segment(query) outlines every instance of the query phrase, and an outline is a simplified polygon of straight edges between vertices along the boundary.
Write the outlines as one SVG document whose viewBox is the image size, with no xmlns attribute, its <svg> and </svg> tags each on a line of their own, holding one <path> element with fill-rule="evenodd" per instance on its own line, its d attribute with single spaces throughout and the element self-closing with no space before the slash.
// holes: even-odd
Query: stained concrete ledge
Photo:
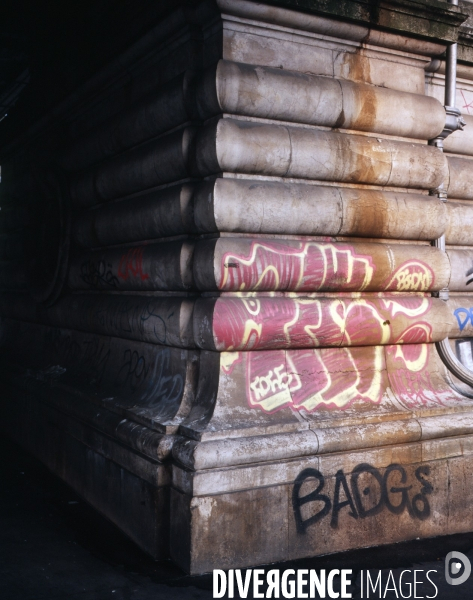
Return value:
<svg viewBox="0 0 473 600">
<path fill-rule="evenodd" d="M 426 37 L 434 37 L 450 41 L 456 41 L 454 30 L 465 20 L 465 16 L 459 7 L 453 8 L 435 0 L 427 2 L 423 0 L 412 1 L 408 0 L 399 1 L 393 6 L 383 2 L 370 3 L 365 0 L 338 0 L 334 2 L 330 0 L 315 2 L 311 0 L 271 0 L 271 4 L 307 12 L 334 16 L 390 30 L 401 31 L 411 35 Z"/>
<path fill-rule="evenodd" d="M 0 465 L 1 486 L 0 491 L 0 597 L 4 600 L 204 600 L 212 598 L 212 583 L 210 575 L 195 577 L 187 576 L 169 561 L 153 562 L 118 530 L 91 508 L 65 484 L 49 472 L 41 463 L 12 442 L 2 436 L 0 440 L 0 451 L 4 459 Z M 464 600 L 471 598 L 472 583 L 454 587 L 446 585 L 443 577 L 444 557 L 451 550 L 463 552 L 473 561 L 473 534 L 462 534 L 397 544 L 380 548 L 348 552 L 340 554 L 271 565 L 267 568 L 333 569 L 340 568 L 353 569 L 355 577 L 359 578 L 359 569 L 369 569 L 376 577 L 378 570 L 395 570 L 398 574 L 404 569 L 437 569 L 438 600 Z M 432 587 L 417 592 L 419 596 L 432 595 Z M 355 586 L 352 591 L 354 598 L 360 598 L 360 589 Z"/>
</svg>

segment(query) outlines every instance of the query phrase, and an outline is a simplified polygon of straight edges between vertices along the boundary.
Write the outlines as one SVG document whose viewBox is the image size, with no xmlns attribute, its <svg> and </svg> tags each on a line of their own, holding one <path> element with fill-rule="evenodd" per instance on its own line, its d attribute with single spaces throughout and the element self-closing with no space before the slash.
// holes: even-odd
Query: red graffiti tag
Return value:
<svg viewBox="0 0 473 600">
<path fill-rule="evenodd" d="M 119 263 L 118 276 L 125 281 L 130 277 L 139 277 L 142 281 L 149 280 L 149 274 L 144 273 L 142 264 L 143 260 L 143 248 L 131 248 L 124 254 L 122 256 Z"/>
</svg>

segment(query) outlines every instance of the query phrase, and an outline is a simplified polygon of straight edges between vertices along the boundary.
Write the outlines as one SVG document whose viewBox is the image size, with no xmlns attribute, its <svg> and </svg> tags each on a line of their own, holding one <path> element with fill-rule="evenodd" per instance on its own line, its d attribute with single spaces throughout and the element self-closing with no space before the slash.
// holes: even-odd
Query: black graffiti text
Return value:
<svg viewBox="0 0 473 600">
<path fill-rule="evenodd" d="M 397 515 L 407 511 L 413 519 L 426 520 L 430 514 L 430 505 L 427 497 L 433 490 L 431 483 L 424 478 L 430 474 L 430 466 L 421 464 L 414 472 L 415 482 L 410 484 L 405 468 L 399 464 L 392 464 L 387 467 L 383 474 L 375 467 L 367 463 L 362 463 L 355 467 L 348 478 L 340 468 L 335 475 L 334 491 L 332 497 L 324 490 L 326 481 L 322 473 L 316 469 L 308 468 L 300 473 L 294 482 L 292 502 L 297 531 L 304 534 L 308 527 L 318 522 L 330 514 L 330 525 L 333 529 L 338 527 L 340 513 L 345 510 L 352 519 L 362 519 L 377 515 L 385 510 Z M 316 488 L 307 494 L 301 496 L 301 488 L 307 482 L 315 482 Z M 313 510 L 304 509 L 305 519 L 301 508 L 308 504 Z"/>
<path fill-rule="evenodd" d="M 85 284 L 95 288 L 99 288 L 103 287 L 108 288 L 119 288 L 119 280 L 113 273 L 111 264 L 101 260 L 96 261 L 92 259 L 90 259 L 83 262 L 80 269 L 80 277 Z"/>
</svg>

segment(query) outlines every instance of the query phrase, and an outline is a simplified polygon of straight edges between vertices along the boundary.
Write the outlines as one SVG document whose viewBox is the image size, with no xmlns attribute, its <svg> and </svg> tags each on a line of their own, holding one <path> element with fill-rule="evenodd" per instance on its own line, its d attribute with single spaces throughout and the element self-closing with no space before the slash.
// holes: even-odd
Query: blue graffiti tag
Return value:
<svg viewBox="0 0 473 600">
<path fill-rule="evenodd" d="M 469 321 L 473 326 L 473 308 L 468 309 L 461 307 L 454 310 L 454 314 L 457 320 L 460 332 L 467 326 Z"/>
</svg>

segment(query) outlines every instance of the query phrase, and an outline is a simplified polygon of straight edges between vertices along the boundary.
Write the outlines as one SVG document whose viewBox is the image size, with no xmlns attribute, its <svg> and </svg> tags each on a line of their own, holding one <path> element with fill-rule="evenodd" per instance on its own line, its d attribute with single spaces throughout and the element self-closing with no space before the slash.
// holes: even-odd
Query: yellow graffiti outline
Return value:
<svg viewBox="0 0 473 600">
<path fill-rule="evenodd" d="M 351 402 L 355 396 L 360 395 L 367 397 L 373 402 L 379 396 L 381 389 L 381 374 L 383 363 L 383 350 L 381 346 L 374 346 L 375 351 L 374 366 L 374 372 L 371 384 L 366 393 L 362 394 L 357 390 L 361 380 L 360 370 L 356 366 L 353 356 L 349 348 L 339 349 L 346 353 L 350 361 L 353 366 L 353 370 L 356 374 L 356 380 L 352 385 L 333 398 L 329 399 L 325 399 L 323 395 L 331 386 L 332 380 L 323 360 L 321 361 L 324 367 L 323 371 L 327 378 L 327 383 L 324 388 L 298 405 L 297 408 L 303 407 L 310 412 L 321 404 L 335 404 L 338 408 L 342 408 Z"/>
<path fill-rule="evenodd" d="M 427 297 L 423 297 L 421 305 L 417 308 L 410 309 L 402 305 L 401 303 L 394 299 L 382 299 L 383 303 L 386 310 L 388 309 L 393 317 L 398 313 L 400 313 L 410 317 L 416 317 L 421 316 L 426 313 L 429 309 L 431 305 L 431 299 Z"/>
<path fill-rule="evenodd" d="M 241 352 L 237 351 L 231 352 L 225 351 L 220 353 L 221 366 L 224 372 L 224 373 L 228 374 L 230 371 L 232 366 L 235 362 L 239 360 Z"/>
<path fill-rule="evenodd" d="M 252 346 L 246 347 L 246 345 L 253 331 L 256 332 L 259 337 L 261 337 L 262 328 L 262 324 L 258 324 L 252 319 L 247 319 L 245 322 L 245 326 L 242 339 L 239 345 L 242 349 L 250 350 Z M 227 350 L 233 350 L 234 346 L 230 346 Z"/>
<path fill-rule="evenodd" d="M 396 345 L 395 359 L 399 358 L 403 360 L 406 366 L 410 371 L 417 372 L 421 371 L 426 365 L 428 357 L 428 345 L 424 343 L 422 344 L 416 344 L 416 346 L 421 346 L 422 348 L 419 358 L 413 361 L 406 359 L 403 352 L 403 347 L 400 343 Z"/>
<path fill-rule="evenodd" d="M 318 315 L 318 322 L 314 324 L 304 326 L 303 330 L 314 343 L 315 346 L 319 346 L 319 342 L 317 337 L 312 330 L 320 329 L 322 322 L 322 314 L 321 301 L 317 299 L 301 298 L 294 298 L 293 302 L 296 309 L 296 313 L 293 319 L 284 325 L 284 333 L 287 344 L 291 344 L 291 337 L 289 329 L 298 322 L 300 314 L 300 309 L 301 305 L 313 305 L 317 307 Z"/>
<path fill-rule="evenodd" d="M 365 306 L 373 315 L 380 325 L 382 334 L 380 343 L 385 344 L 389 343 L 391 335 L 391 328 L 388 324 L 384 325 L 385 319 L 381 316 L 380 316 L 376 307 L 368 301 L 363 299 L 355 299 L 346 304 L 345 302 L 339 301 L 341 307 L 344 315 L 340 317 L 334 302 L 330 306 L 330 315 L 335 323 L 339 328 L 343 336 L 341 343 L 342 345 L 344 339 L 347 344 L 351 346 L 351 340 L 347 330 L 347 320 L 350 312 L 360 306 Z"/>
<path fill-rule="evenodd" d="M 403 272 L 411 266 L 420 267 L 423 272 L 423 275 L 428 277 L 428 283 L 426 287 L 419 287 L 414 290 L 409 291 L 424 291 L 428 290 L 432 287 L 434 280 L 434 276 L 430 267 L 426 265 L 419 261 L 414 260 L 410 260 L 402 264 L 398 267 L 388 283 L 384 289 L 386 290 L 390 288 L 393 283 L 398 277 L 399 273 Z M 401 291 L 405 291 L 405 288 L 399 288 L 399 282 L 397 282 L 395 289 Z M 411 273 L 408 274 L 412 275 Z"/>
<path fill-rule="evenodd" d="M 242 297 L 241 299 L 247 312 L 254 316 L 258 316 L 260 314 L 261 308 L 261 300 L 258 298 L 250 298 Z M 256 309 L 252 309 L 250 305 L 250 303 L 255 303 L 256 305 Z"/>
</svg>

